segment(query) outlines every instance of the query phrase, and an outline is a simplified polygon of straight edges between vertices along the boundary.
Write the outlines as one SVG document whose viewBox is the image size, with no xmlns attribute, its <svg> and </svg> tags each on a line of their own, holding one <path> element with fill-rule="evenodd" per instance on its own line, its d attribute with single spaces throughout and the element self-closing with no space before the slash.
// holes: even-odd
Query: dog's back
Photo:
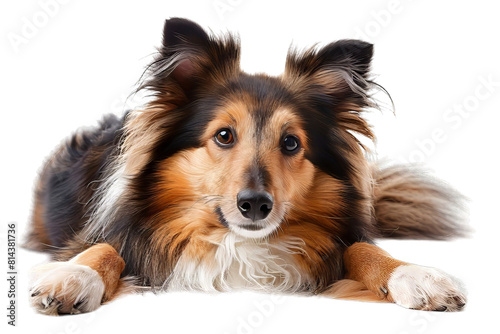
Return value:
<svg viewBox="0 0 500 334">
<path fill-rule="evenodd" d="M 113 115 L 107 115 L 98 126 L 79 130 L 67 140 L 58 147 L 45 163 L 41 171 L 37 185 L 35 189 L 35 194 L 31 228 L 27 237 L 26 246 L 32 249 L 56 252 L 68 245 L 75 236 L 82 230 L 89 218 L 91 203 L 113 156 L 119 153 L 117 150 L 122 136 L 123 122 L 124 118 L 120 119 Z"/>
</svg>

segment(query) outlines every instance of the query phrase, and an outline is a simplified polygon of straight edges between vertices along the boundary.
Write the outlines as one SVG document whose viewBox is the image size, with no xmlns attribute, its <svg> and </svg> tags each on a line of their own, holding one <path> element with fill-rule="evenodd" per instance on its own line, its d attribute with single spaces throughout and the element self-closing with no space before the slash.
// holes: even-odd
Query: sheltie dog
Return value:
<svg viewBox="0 0 500 334">
<path fill-rule="evenodd" d="M 54 261 L 36 268 L 29 300 L 35 309 L 44 314 L 65 314 L 89 312 L 122 293 L 135 289 L 224 291 L 247 289 L 275 293 L 298 293 L 350 299 L 393 302 L 408 308 L 424 310 L 458 311 L 466 304 L 466 295 L 458 280 L 436 269 L 407 263 L 395 259 L 374 244 L 376 237 L 442 239 L 463 235 L 465 231 L 455 209 L 462 199 L 457 192 L 419 172 L 403 167 L 382 168 L 369 162 L 361 138 L 375 139 L 363 113 L 376 105 L 372 91 L 381 87 L 370 79 L 371 44 L 357 40 L 344 40 L 302 51 L 290 49 L 284 73 L 277 77 L 247 74 L 239 68 L 240 47 L 238 38 L 232 35 L 214 36 L 190 20 L 173 18 L 166 21 L 158 56 L 148 67 L 138 88 L 152 93 L 151 101 L 141 110 L 128 111 L 122 118 L 107 115 L 97 127 L 78 131 L 54 152 L 42 169 L 36 189 L 31 228 L 26 241 L 27 247 L 50 252 Z"/>
</svg>

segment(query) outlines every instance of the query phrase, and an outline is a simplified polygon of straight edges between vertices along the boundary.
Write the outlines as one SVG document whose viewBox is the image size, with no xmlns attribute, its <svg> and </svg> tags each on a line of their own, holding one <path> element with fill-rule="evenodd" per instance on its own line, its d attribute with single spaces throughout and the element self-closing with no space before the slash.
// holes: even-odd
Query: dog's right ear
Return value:
<svg viewBox="0 0 500 334">
<path fill-rule="evenodd" d="M 173 65 L 173 69 L 171 75 L 185 91 L 190 89 L 195 78 L 197 70 L 195 60 L 209 44 L 209 37 L 202 27 L 194 22 L 183 18 L 172 18 L 165 21 L 163 32 L 163 41 L 160 53 L 167 59 L 174 61 L 178 54 L 180 59 Z"/>
<path fill-rule="evenodd" d="M 140 88 L 146 88 L 156 92 L 156 96 L 160 98 L 166 93 L 177 98 L 184 97 L 188 100 L 194 97 L 199 88 L 206 87 L 215 82 L 219 82 L 239 71 L 239 54 L 240 48 L 238 39 L 230 35 L 219 38 L 210 35 L 198 24 L 189 20 L 180 18 L 172 18 L 165 21 L 163 33 L 163 40 L 159 56 L 148 68 L 149 76 Z M 164 105 L 163 98 L 156 101 Z M 173 104 L 180 104 L 179 100 Z"/>
<path fill-rule="evenodd" d="M 203 28 L 194 22 L 186 19 L 178 18 L 172 18 L 165 21 L 163 33 L 162 54 L 167 55 L 172 48 L 187 46 L 191 45 L 193 47 L 206 45 L 209 40 L 209 36 L 203 29 Z"/>
</svg>

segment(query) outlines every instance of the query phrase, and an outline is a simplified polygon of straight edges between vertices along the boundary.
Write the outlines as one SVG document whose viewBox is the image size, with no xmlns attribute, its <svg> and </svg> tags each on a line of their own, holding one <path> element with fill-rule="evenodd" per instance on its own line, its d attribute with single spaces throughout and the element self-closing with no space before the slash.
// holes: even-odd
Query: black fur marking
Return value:
<svg viewBox="0 0 500 334">
<path fill-rule="evenodd" d="M 187 44 L 203 45 L 207 43 L 209 39 L 209 37 L 205 31 L 197 24 L 189 20 L 178 18 L 172 18 L 165 21 L 163 36 L 163 50 L 166 51 L 172 48 Z"/>
<path fill-rule="evenodd" d="M 347 145 L 341 141 L 335 136 L 335 132 L 328 124 L 323 122 L 318 118 L 307 117 L 305 128 L 310 140 L 309 149 L 305 154 L 306 158 L 322 171 L 338 179 L 346 181 L 350 179 L 351 174 L 353 167 L 342 152 L 340 148 L 345 148 Z"/>
<path fill-rule="evenodd" d="M 219 219 L 219 222 L 224 226 L 228 228 L 229 226 L 227 221 L 222 212 L 221 208 L 219 207 L 217 207 L 215 211 Z"/>
<path fill-rule="evenodd" d="M 248 224 L 244 225 L 240 225 L 238 226 L 244 229 L 252 231 L 256 231 L 260 230 L 264 228 L 265 227 L 254 224 Z"/>
<path fill-rule="evenodd" d="M 351 39 L 346 39 L 331 43 L 318 50 L 312 49 L 302 54 L 295 52 L 290 52 L 287 58 L 287 66 L 295 75 L 304 76 L 309 76 L 314 74 L 321 70 L 328 69 L 338 69 L 343 68 L 352 71 L 361 77 L 366 79 L 369 73 L 371 60 L 373 56 L 373 45 L 364 41 Z M 363 81 L 355 78 L 355 83 L 366 89 Z"/>
<path fill-rule="evenodd" d="M 267 188 L 270 183 L 271 176 L 265 167 L 260 165 L 259 162 L 256 162 L 250 166 L 247 172 L 248 184 L 248 188 L 260 191 L 267 190 Z"/>
<path fill-rule="evenodd" d="M 275 78 L 260 75 L 254 76 L 248 75 L 244 73 L 228 82 L 225 91 L 221 92 L 223 97 L 226 94 L 235 98 L 244 94 L 249 95 L 254 103 L 248 106 L 250 108 L 249 113 L 252 117 L 255 123 L 256 135 L 256 140 L 262 140 L 262 136 L 260 131 L 264 128 L 266 123 L 276 110 L 280 107 L 288 106 L 292 104 L 294 100 L 293 94 L 283 86 L 281 82 Z"/>
<path fill-rule="evenodd" d="M 114 154 L 122 134 L 123 119 L 119 119 L 113 115 L 107 115 L 98 127 L 79 132 L 73 136 L 60 150 L 49 163 L 41 177 L 44 182 L 38 195 L 45 209 L 44 221 L 49 238 L 54 246 L 61 247 L 65 246 L 66 241 L 74 237 L 77 232 L 81 230 L 87 219 L 88 205 L 98 185 L 94 182 L 100 181 L 110 157 Z"/>
<path fill-rule="evenodd" d="M 152 282 L 153 277 L 148 277 L 147 273 L 143 272 L 143 264 L 147 262 L 151 254 L 144 249 L 141 251 L 136 247 L 146 247 L 148 246 L 153 234 L 153 230 L 140 227 L 141 223 L 146 223 L 145 221 L 137 220 L 137 217 L 130 218 L 124 217 L 115 224 L 108 235 L 111 236 L 110 241 L 117 240 L 122 245 L 122 249 L 120 253 L 125 262 L 125 268 L 121 275 L 123 277 L 131 275 L 136 277 L 145 285 L 151 285 L 155 282 Z M 152 270 L 160 269 L 159 267 Z"/>
</svg>

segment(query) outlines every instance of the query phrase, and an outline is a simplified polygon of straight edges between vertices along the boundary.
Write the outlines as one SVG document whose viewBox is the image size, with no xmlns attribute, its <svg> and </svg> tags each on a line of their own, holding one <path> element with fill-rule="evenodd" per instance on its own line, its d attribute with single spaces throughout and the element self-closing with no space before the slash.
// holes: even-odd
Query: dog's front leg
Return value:
<svg viewBox="0 0 500 334">
<path fill-rule="evenodd" d="M 102 303 L 111 299 L 117 291 L 120 281 L 120 275 L 125 266 L 124 261 L 112 246 L 103 243 L 94 245 L 68 261 L 62 262 L 52 262 L 35 268 L 35 279 L 30 292 L 30 302 L 39 312 L 52 315 L 90 312 L 98 308 Z"/>
<path fill-rule="evenodd" d="M 423 310 L 450 311 L 457 311 L 463 308 L 466 302 L 466 296 L 460 283 L 453 277 L 433 268 L 410 264 L 394 259 L 386 252 L 377 246 L 366 243 L 354 243 L 344 253 L 345 268 L 347 272 L 346 278 L 363 283 L 368 289 L 382 298 L 408 308 Z"/>
</svg>

